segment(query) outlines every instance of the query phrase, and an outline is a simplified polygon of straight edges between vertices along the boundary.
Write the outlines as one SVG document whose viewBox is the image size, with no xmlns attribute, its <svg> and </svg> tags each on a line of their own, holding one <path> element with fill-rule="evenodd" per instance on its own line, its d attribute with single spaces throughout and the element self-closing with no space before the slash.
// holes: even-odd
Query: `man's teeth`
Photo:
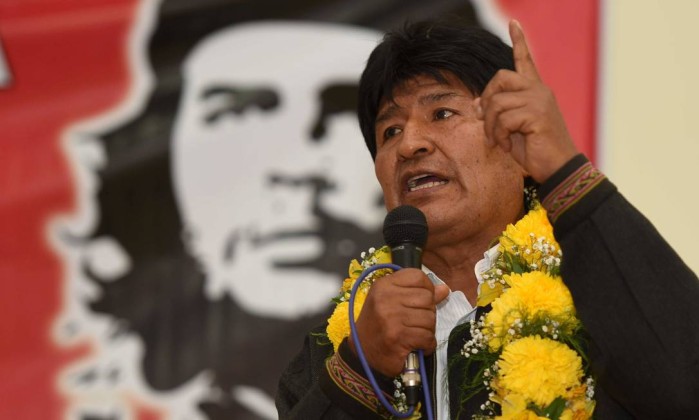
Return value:
<svg viewBox="0 0 699 420">
<path fill-rule="evenodd" d="M 448 182 L 429 175 L 426 176 L 420 176 L 412 178 L 408 182 L 408 190 L 412 192 L 413 191 L 429 188 L 445 184 Z M 436 180 L 430 181 L 426 180 L 429 178 L 437 179 Z M 425 181 L 424 183 L 420 183 L 420 181 Z"/>
<path fill-rule="evenodd" d="M 417 186 L 411 186 L 409 187 L 409 191 L 415 191 L 423 189 L 430 188 L 440 185 L 446 184 L 446 181 L 440 181 L 436 182 L 430 182 Z"/>
</svg>

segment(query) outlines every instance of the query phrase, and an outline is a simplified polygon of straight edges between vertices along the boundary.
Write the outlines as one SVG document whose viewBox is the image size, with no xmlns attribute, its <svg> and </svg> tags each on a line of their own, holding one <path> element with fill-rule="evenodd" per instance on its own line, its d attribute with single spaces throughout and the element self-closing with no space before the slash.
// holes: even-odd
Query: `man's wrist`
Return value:
<svg viewBox="0 0 699 420">
<path fill-rule="evenodd" d="M 551 193 L 577 170 L 582 166 L 590 162 L 589 161 L 584 154 L 580 153 L 570 159 L 565 163 L 556 171 L 538 186 L 538 193 L 542 204 L 546 201 L 551 202 Z"/>
<path fill-rule="evenodd" d="M 384 418 L 390 416 L 376 396 L 372 387 L 365 375 L 361 363 L 358 358 L 349 347 L 348 339 L 345 339 L 340 345 L 337 352 L 326 360 L 326 375 L 321 375 L 320 382 L 321 388 L 328 397 L 346 411 L 359 418 L 369 418 L 373 417 Z M 378 372 L 372 371 L 378 384 L 388 401 L 393 401 L 393 382 L 391 378 L 386 377 Z"/>
<path fill-rule="evenodd" d="M 594 167 L 584 155 L 579 154 L 565 164 L 538 188 L 538 194 L 541 204 L 547 211 L 548 216 L 553 225 L 556 236 L 563 235 L 584 220 L 612 193 L 617 190 L 614 186 L 598 169 Z"/>
</svg>

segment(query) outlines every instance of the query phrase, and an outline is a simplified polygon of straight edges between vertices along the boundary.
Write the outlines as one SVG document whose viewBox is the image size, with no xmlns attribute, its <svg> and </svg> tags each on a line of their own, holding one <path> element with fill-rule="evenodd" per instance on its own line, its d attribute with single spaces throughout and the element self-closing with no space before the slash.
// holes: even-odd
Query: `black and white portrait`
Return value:
<svg viewBox="0 0 699 420">
<path fill-rule="evenodd" d="M 274 395 L 279 374 L 301 345 L 306 330 L 325 321 L 350 261 L 368 247 L 382 245 L 380 230 L 385 211 L 369 153 L 365 148 L 356 119 L 357 82 L 366 59 L 384 31 L 410 16 L 425 17 L 451 13 L 475 22 L 477 9 L 467 2 L 386 1 L 382 2 L 322 1 L 193 1 L 142 2 L 127 49 L 133 84 L 120 107 L 88 121 L 78 121 L 65 132 L 65 148 L 73 167 L 80 200 L 76 213 L 52 226 L 51 235 L 65 262 L 66 289 L 63 314 L 54 327 L 57 341 L 65 344 L 88 343 L 88 355 L 61 374 L 60 385 L 70 401 L 69 418 L 133 419 L 140 405 L 171 419 L 275 419 Z"/>
</svg>

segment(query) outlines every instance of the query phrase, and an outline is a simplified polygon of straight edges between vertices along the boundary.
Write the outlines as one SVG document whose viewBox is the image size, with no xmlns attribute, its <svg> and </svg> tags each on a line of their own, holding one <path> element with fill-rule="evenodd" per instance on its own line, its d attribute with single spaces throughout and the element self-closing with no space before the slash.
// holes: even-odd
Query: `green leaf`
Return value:
<svg viewBox="0 0 699 420">
<path fill-rule="evenodd" d="M 547 407 L 544 410 L 535 405 L 531 404 L 527 408 L 533 411 L 538 415 L 546 417 L 553 420 L 559 420 L 560 417 L 566 406 L 566 401 L 563 397 L 558 397 Z"/>
<path fill-rule="evenodd" d="M 324 332 L 320 332 L 316 333 L 310 333 L 310 335 L 316 339 L 316 344 L 323 346 L 330 345 L 332 344 L 327 336 L 328 335 Z"/>
<path fill-rule="evenodd" d="M 526 265 L 524 268 L 520 263 L 520 259 L 510 254 L 506 253 L 505 256 L 508 265 L 511 267 L 512 273 L 519 274 L 523 274 L 526 270 L 525 271 Z"/>
</svg>

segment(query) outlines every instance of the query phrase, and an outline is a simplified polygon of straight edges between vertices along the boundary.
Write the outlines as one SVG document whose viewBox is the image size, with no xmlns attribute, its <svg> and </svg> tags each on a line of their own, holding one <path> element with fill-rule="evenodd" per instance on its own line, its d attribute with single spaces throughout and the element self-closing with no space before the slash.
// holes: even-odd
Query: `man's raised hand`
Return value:
<svg viewBox="0 0 699 420">
<path fill-rule="evenodd" d="M 551 90 L 542 82 L 530 52 L 522 29 L 519 23 L 513 19 L 509 26 L 510 36 L 512 40 L 515 71 L 505 70 L 498 71 L 485 88 L 480 97 L 476 102 L 479 118 L 483 120 L 487 145 L 498 146 L 511 153 L 514 158 L 535 181 L 543 182 L 570 159 L 578 153 L 567 130 L 564 120 Z"/>
</svg>

